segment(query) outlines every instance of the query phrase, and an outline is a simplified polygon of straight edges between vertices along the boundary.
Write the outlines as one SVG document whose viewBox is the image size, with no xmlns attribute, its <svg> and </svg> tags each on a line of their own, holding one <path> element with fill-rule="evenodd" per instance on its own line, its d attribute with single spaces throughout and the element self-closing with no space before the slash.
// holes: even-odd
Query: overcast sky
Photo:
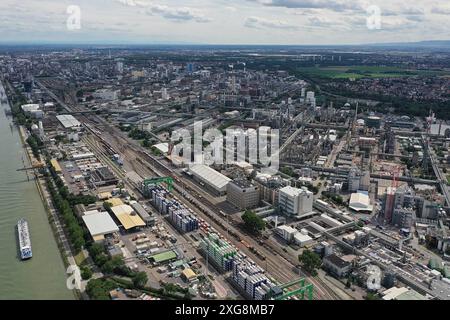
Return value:
<svg viewBox="0 0 450 320">
<path fill-rule="evenodd" d="M 450 0 L 188 0 L 181 1 L 173 0 L 6 0 L 0 0 L 0 42 L 145 43 L 247 44 L 347 44 L 389 42 L 403 42 L 427 40 L 450 40 Z M 72 5 L 79 6 L 81 14 L 81 28 L 77 30 L 77 19 L 69 19 L 70 30 L 67 26 L 69 15 L 66 10 Z M 372 28 L 367 27 L 368 7 L 377 6 L 381 12 L 379 30 L 375 20 L 368 20 Z"/>
</svg>

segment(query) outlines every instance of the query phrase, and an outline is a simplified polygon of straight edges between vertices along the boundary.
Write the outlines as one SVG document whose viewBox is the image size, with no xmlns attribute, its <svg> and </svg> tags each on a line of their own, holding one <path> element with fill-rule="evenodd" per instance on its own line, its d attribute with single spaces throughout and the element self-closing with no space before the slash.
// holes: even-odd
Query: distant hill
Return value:
<svg viewBox="0 0 450 320">
<path fill-rule="evenodd" d="M 450 48 L 450 40 L 427 40 L 429 41 L 412 42 L 408 42 L 386 43 L 382 43 L 366 44 L 366 46 L 388 47 L 404 47 L 413 48 L 411 47 L 420 48 Z"/>
</svg>

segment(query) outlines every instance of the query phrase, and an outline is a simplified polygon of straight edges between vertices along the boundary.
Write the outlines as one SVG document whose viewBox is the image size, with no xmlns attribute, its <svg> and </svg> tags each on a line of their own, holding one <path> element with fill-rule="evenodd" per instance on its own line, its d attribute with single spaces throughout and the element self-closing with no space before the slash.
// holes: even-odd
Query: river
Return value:
<svg viewBox="0 0 450 320">
<path fill-rule="evenodd" d="M 25 151 L 22 146 L 19 133 L 16 127 L 10 128 L 11 121 L 5 114 L 6 105 L 0 102 L 0 251 L 0 299 L 75 299 L 74 295 L 66 286 L 66 278 L 64 265 L 47 217 L 47 214 L 40 197 L 34 179 L 27 180 L 27 173 L 15 171 L 22 166 L 22 157 L 27 162 Z M 33 258 L 27 261 L 21 261 L 18 257 L 18 245 L 16 227 L 17 221 L 23 217 L 28 221 L 29 225 L 33 254 Z M 4 90 L 0 83 L 0 92 Z"/>
</svg>

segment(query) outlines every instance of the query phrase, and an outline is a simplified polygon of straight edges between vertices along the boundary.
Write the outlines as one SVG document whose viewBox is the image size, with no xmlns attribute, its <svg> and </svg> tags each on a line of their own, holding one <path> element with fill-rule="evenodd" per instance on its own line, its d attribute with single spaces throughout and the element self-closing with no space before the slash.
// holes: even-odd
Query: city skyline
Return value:
<svg viewBox="0 0 450 320">
<path fill-rule="evenodd" d="M 440 1 L 415 1 L 414 5 L 406 1 L 372 1 L 360 0 L 356 1 L 290 0 L 214 0 L 164 1 L 130 0 L 64 0 L 22 1 L 4 0 L 0 5 L 2 18 L 0 24 L 1 43 L 51 43 L 166 44 L 273 44 L 300 45 L 333 45 L 401 42 L 414 42 L 428 40 L 449 40 L 449 33 L 445 26 L 450 12 L 450 5 Z M 369 25 L 375 21 L 369 17 L 377 14 L 377 7 L 380 13 L 379 25 Z"/>
</svg>

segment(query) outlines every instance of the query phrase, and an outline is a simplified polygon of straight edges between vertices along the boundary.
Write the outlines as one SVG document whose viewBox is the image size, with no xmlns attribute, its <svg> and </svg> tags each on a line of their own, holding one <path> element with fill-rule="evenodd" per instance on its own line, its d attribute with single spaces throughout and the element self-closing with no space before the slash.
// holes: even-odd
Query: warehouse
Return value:
<svg viewBox="0 0 450 320">
<path fill-rule="evenodd" d="M 196 180 L 200 182 L 200 184 L 207 186 L 211 191 L 218 195 L 222 196 L 226 194 L 227 186 L 231 179 L 213 169 L 208 166 L 200 164 L 192 165 L 189 169 L 192 174 Z"/>
<path fill-rule="evenodd" d="M 349 205 L 350 209 L 354 210 L 358 212 L 372 212 L 373 208 L 373 207 L 370 203 L 370 199 L 368 193 L 365 191 L 359 191 L 357 192 L 352 194 L 350 200 Z"/>
<path fill-rule="evenodd" d="M 155 223 L 155 218 L 150 215 L 144 208 L 141 204 L 135 201 L 134 201 L 130 203 L 135 212 L 139 215 L 146 224 L 148 226 L 153 226 Z"/>
<path fill-rule="evenodd" d="M 170 251 L 166 251 L 164 252 L 158 253 L 149 257 L 150 262 L 155 263 L 153 264 L 159 265 L 167 263 L 175 259 L 177 259 L 177 255 L 175 251 L 171 250 Z"/>
<path fill-rule="evenodd" d="M 51 159 L 51 164 L 56 173 L 58 173 L 58 174 L 62 172 L 61 166 L 60 166 L 59 162 L 55 159 Z"/>
<path fill-rule="evenodd" d="M 112 234 L 119 231 L 119 228 L 107 212 L 100 212 L 96 210 L 94 211 L 89 211 L 84 214 L 82 218 L 92 237 L 94 241 L 100 241 L 104 240 L 105 235 Z"/>
<path fill-rule="evenodd" d="M 116 217 L 120 222 L 124 228 L 124 229 L 128 230 L 139 227 L 143 227 L 147 224 L 134 212 L 132 207 L 128 205 L 121 205 L 112 207 L 111 206 L 111 210 Z"/>
<path fill-rule="evenodd" d="M 71 115 L 59 115 L 55 117 L 58 119 L 65 129 L 76 128 L 77 128 L 81 127 L 81 123 Z"/>
</svg>

